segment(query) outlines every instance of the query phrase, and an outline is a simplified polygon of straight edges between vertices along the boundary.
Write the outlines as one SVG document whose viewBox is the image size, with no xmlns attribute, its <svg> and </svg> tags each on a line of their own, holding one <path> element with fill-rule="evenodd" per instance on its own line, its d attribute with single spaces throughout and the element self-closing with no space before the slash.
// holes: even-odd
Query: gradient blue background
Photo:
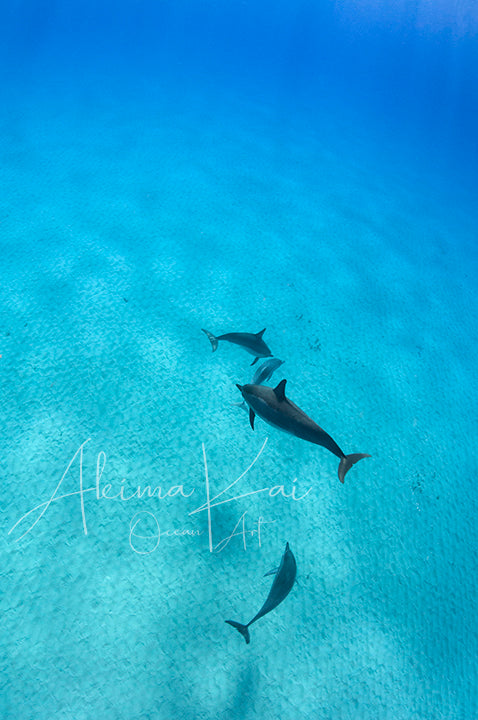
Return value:
<svg viewBox="0 0 478 720">
<path fill-rule="evenodd" d="M 472 719 L 478 714 L 476 404 L 478 169 L 478 8 L 468 1 L 317 2 L 11 2 L 0 10 L 0 399 L 2 414 L 0 469 L 2 488 L 0 716 L 9 720 L 154 719 Z M 266 329 L 265 339 L 284 364 L 272 380 L 288 379 L 287 394 L 349 451 L 371 453 L 338 484 L 336 457 L 257 422 L 252 433 L 234 385 L 251 379 L 250 355 L 222 343 L 214 356 L 201 327 L 215 333 Z M 85 496 L 86 536 L 78 494 L 54 503 L 26 536 L 24 514 L 49 498 L 77 449 L 86 439 L 84 485 L 94 487 L 98 452 L 108 458 L 102 482 L 128 487 L 182 484 L 196 493 L 190 498 L 96 501 L 92 491 Z M 214 543 L 228 536 L 244 512 L 249 530 L 267 518 L 259 547 L 257 534 L 234 538 L 221 552 L 209 553 L 206 514 L 189 515 L 205 498 L 202 442 L 206 447 L 212 493 L 217 493 L 248 466 L 268 437 L 267 447 L 240 487 L 244 493 L 283 483 L 311 493 L 298 504 L 258 493 L 212 510 Z M 287 540 L 297 557 L 298 583 L 282 605 L 251 628 L 250 647 L 224 620 L 248 620 L 259 610 L 271 584 L 262 574 L 278 564 Z M 135 553 L 128 540 L 131 517 L 144 511 L 141 532 L 154 533 L 153 514 L 162 529 L 188 529 L 200 535 L 163 538 L 155 552 Z M 65 494 L 79 491 L 77 464 L 61 488 Z M 138 549 L 151 550 L 150 539 L 137 537 Z"/>
</svg>

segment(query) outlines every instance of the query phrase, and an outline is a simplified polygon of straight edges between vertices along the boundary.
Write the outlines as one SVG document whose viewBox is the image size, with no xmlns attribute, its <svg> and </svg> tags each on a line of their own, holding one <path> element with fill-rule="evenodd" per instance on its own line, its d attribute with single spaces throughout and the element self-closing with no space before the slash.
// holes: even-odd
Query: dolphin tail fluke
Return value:
<svg viewBox="0 0 478 720">
<path fill-rule="evenodd" d="M 213 352 L 217 350 L 218 344 L 218 339 L 212 334 L 203 328 L 202 331 L 206 334 L 210 341 L 212 346 L 212 350 Z"/>
<path fill-rule="evenodd" d="M 229 624 L 238 630 L 245 639 L 247 645 L 250 643 L 250 636 L 248 628 L 248 626 L 235 621 L 228 620 L 224 621 Z"/>
<path fill-rule="evenodd" d="M 364 458 L 371 457 L 369 454 L 356 453 L 354 454 L 345 455 L 340 461 L 338 471 L 338 476 L 341 483 L 344 483 L 344 479 L 346 474 L 351 467 L 360 460 Z"/>
</svg>

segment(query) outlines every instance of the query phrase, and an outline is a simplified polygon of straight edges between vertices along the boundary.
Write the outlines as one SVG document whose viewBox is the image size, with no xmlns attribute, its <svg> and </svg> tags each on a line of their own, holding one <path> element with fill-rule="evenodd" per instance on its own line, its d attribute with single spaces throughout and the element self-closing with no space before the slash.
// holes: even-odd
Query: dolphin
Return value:
<svg viewBox="0 0 478 720">
<path fill-rule="evenodd" d="M 252 429 L 254 429 L 254 420 L 256 414 L 269 424 L 287 432 L 297 437 L 321 446 L 327 449 L 339 458 L 338 476 L 341 483 L 344 483 L 345 475 L 352 466 L 362 458 L 370 457 L 370 455 L 358 453 L 346 455 L 332 438 L 298 407 L 285 396 L 285 390 L 286 380 L 284 379 L 274 388 L 261 385 L 248 384 L 243 386 L 237 385 L 246 403 L 249 407 L 249 418 Z"/>
<path fill-rule="evenodd" d="M 260 385 L 268 380 L 279 366 L 285 362 L 276 358 L 270 358 L 263 363 L 256 371 L 253 378 L 252 384 L 256 384 Z M 248 407 L 244 400 L 239 403 L 232 403 L 237 407 L 239 407 L 247 411 Z"/>
<path fill-rule="evenodd" d="M 296 576 L 297 569 L 295 557 L 289 547 L 288 541 L 280 564 L 278 568 L 265 574 L 267 575 L 276 574 L 268 595 L 263 605 L 259 611 L 247 625 L 231 620 L 226 620 L 225 622 L 236 628 L 245 638 L 246 644 L 250 644 L 249 626 L 257 620 L 276 608 L 287 596 L 292 589 Z"/>
<path fill-rule="evenodd" d="M 269 380 L 272 375 L 284 361 L 277 358 L 270 358 L 263 363 L 256 371 L 252 380 L 252 384 L 260 385 Z"/>
<path fill-rule="evenodd" d="M 213 352 L 217 349 L 219 341 L 224 340 L 243 347 L 246 351 L 255 356 L 255 358 L 251 365 L 255 364 L 259 358 L 272 357 L 272 353 L 262 338 L 266 328 L 255 334 L 251 333 L 229 333 L 218 336 L 216 336 L 204 329 L 202 329 L 209 339 L 211 343 Z"/>
</svg>

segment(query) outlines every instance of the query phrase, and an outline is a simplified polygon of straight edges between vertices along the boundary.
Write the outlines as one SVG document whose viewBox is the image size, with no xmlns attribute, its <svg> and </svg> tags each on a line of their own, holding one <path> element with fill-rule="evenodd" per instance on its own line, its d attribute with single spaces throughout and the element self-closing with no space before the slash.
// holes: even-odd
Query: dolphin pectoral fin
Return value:
<svg viewBox="0 0 478 720">
<path fill-rule="evenodd" d="M 254 410 L 251 408 L 249 408 L 249 419 L 251 427 L 254 431 L 254 426 L 255 414 Z"/>
<path fill-rule="evenodd" d="M 271 570 L 266 573 L 265 573 L 264 577 L 277 574 L 277 573 L 279 569 L 280 568 L 276 568 Z"/>
<path fill-rule="evenodd" d="M 251 364 L 252 367 L 257 361 L 258 361 L 259 357 L 256 357 Z"/>
<path fill-rule="evenodd" d="M 232 403 L 233 406 L 236 407 L 246 410 L 248 409 L 248 407 L 244 400 L 243 402 L 237 403 Z"/>
<path fill-rule="evenodd" d="M 205 329 L 201 330 L 206 334 L 210 341 L 212 346 L 212 350 L 213 352 L 217 349 L 218 345 L 218 341 L 216 337 Z"/>
<path fill-rule="evenodd" d="M 250 636 L 249 632 L 248 627 L 247 625 L 244 625 L 235 621 L 226 620 L 225 622 L 238 630 L 245 639 L 247 645 L 248 644 L 250 643 Z"/>
<path fill-rule="evenodd" d="M 369 454 L 354 453 L 356 454 L 352 454 L 346 455 L 340 460 L 338 471 L 338 476 L 341 483 L 344 483 L 344 479 L 346 474 L 351 467 L 360 460 L 364 458 L 371 457 Z"/>
<path fill-rule="evenodd" d="M 276 396 L 278 401 L 280 402 L 285 400 L 285 391 L 286 379 L 284 379 L 274 388 L 274 392 Z"/>
</svg>

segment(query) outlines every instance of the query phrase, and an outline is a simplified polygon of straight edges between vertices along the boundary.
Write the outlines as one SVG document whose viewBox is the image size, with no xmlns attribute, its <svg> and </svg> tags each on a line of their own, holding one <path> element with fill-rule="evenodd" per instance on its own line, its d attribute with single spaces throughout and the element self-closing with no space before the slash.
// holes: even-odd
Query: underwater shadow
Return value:
<svg viewBox="0 0 478 720">
<path fill-rule="evenodd" d="M 227 710 L 231 717 L 245 720 L 249 717 L 255 717 L 254 703 L 258 685 L 259 685 L 259 672 L 255 666 L 248 664 L 247 667 L 243 668 L 238 675 L 235 692 L 232 704 Z"/>
</svg>

